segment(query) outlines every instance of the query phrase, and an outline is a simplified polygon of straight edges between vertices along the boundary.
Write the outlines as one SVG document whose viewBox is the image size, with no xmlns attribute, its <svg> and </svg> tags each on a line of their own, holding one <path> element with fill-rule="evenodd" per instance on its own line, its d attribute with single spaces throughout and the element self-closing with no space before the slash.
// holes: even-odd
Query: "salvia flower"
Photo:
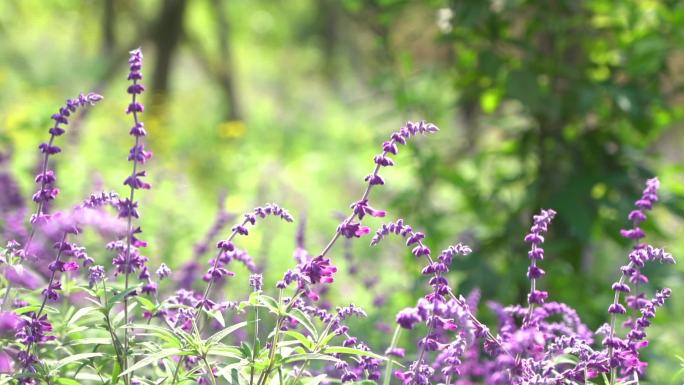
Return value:
<svg viewBox="0 0 684 385">
<path fill-rule="evenodd" d="M 161 280 L 170 276 L 172 272 L 170 268 L 164 263 L 162 263 L 156 271 L 156 273 L 157 277 Z"/>
<path fill-rule="evenodd" d="M 258 291 L 262 290 L 263 286 L 263 278 L 261 274 L 251 274 L 249 280 L 249 284 L 252 289 L 256 291 Z"/>
<path fill-rule="evenodd" d="M 55 123 L 53 127 L 49 129 L 50 137 L 48 142 L 42 143 L 39 147 L 40 151 L 44 155 L 41 169 L 34 180 L 40 186 L 37 192 L 33 195 L 33 199 L 38 205 L 36 212 L 31 218 L 31 223 L 42 222 L 44 214 L 43 210 L 46 203 L 56 198 L 60 190 L 54 186 L 57 179 L 53 170 L 48 170 L 49 156 L 61 152 L 61 149 L 54 143 L 57 137 L 63 135 L 65 132 L 64 126 L 68 125 L 70 116 L 80 108 L 87 106 L 91 106 L 102 100 L 102 96 L 95 93 L 90 93 L 86 94 L 81 94 L 76 98 L 67 100 L 64 106 L 60 108 L 58 112 L 51 116 Z"/>
<path fill-rule="evenodd" d="M 548 296 L 548 292 L 536 290 L 536 280 L 544 276 L 545 272 L 537 266 L 537 261 L 542 260 L 544 256 L 544 251 L 540 246 L 544 241 L 543 235 L 548 229 L 549 224 L 556 214 L 554 210 L 549 209 L 547 210 L 541 210 L 540 214 L 533 216 L 533 224 L 529 233 L 525 236 L 524 240 L 532 245 L 528 255 L 530 259 L 530 264 L 527 275 L 531 282 L 531 289 L 528 298 L 529 305 L 539 304 L 543 304 Z"/>
</svg>

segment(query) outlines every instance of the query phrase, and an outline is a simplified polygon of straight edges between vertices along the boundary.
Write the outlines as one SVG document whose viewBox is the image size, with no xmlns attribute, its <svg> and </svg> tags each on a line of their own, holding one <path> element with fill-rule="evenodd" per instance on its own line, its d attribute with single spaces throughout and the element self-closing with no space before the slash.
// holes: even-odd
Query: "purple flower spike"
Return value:
<svg viewBox="0 0 684 385">
<path fill-rule="evenodd" d="M 156 272 L 157 277 L 161 280 L 170 276 L 172 272 L 170 268 L 164 263 L 162 263 L 159 267 Z"/>
<path fill-rule="evenodd" d="M 414 308 L 406 308 L 398 313 L 396 317 L 396 321 L 402 328 L 407 329 L 413 329 L 414 325 L 422 321 L 417 312 Z"/>
<path fill-rule="evenodd" d="M 531 289 L 528 295 L 528 301 L 530 305 L 536 304 L 539 305 L 543 304 L 548 296 L 548 292 L 536 290 L 536 280 L 544 276 L 546 272 L 537 266 L 537 261 L 544 259 L 544 250 L 540 246 L 544 241 L 542 234 L 548 231 L 548 226 L 557 213 L 553 210 L 549 209 L 547 210 L 541 210 L 539 215 L 533 215 L 533 224 L 529 233 L 525 236 L 524 241 L 532 245 L 531 249 L 528 253 L 530 260 L 530 264 L 527 275 L 531 282 Z M 529 320 L 530 313 L 525 321 Z M 533 308 L 530 306 L 530 311 Z"/>
<path fill-rule="evenodd" d="M 331 264 L 330 260 L 321 256 L 319 256 L 301 266 L 300 270 L 303 275 L 308 278 L 308 280 L 311 284 L 322 283 L 332 283 L 334 274 L 337 270 L 337 268 Z"/>
<path fill-rule="evenodd" d="M 53 186 L 57 179 L 53 170 L 48 170 L 49 160 L 50 156 L 61 152 L 61 148 L 54 144 L 57 137 L 65 134 L 65 129 L 61 126 L 66 126 L 69 122 L 70 116 L 80 108 L 93 105 L 102 99 L 102 96 L 94 93 L 81 94 L 76 98 L 67 100 L 64 106 L 59 109 L 58 113 L 51 115 L 55 123 L 53 127 L 49 129 L 50 137 L 48 142 L 40 145 L 39 148 L 44 155 L 42 162 L 42 167 L 34 180 L 40 187 L 33 195 L 33 199 L 37 204 L 36 212 L 31 216 L 31 224 L 42 221 L 45 205 L 50 201 L 55 199 L 59 193 L 59 189 Z M 33 235 L 32 231 L 24 245 L 24 251 L 28 251 Z"/>
</svg>

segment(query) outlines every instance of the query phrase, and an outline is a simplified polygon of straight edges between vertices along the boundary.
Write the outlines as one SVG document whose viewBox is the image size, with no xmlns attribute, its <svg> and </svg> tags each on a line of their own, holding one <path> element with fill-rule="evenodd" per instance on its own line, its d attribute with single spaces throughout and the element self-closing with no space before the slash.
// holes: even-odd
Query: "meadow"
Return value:
<svg viewBox="0 0 684 385">
<path fill-rule="evenodd" d="M 679 384 L 683 381 L 684 329 L 677 320 L 682 316 L 681 216 L 684 212 L 678 72 L 682 6 L 675 2 L 572 3 L 468 2 L 340 1 L 249 2 L 197 1 L 96 2 L 65 0 L 46 5 L 36 1 L 8 1 L 0 6 L 0 119 L 1 249 L 0 384 L 333 384 Z"/>
</svg>

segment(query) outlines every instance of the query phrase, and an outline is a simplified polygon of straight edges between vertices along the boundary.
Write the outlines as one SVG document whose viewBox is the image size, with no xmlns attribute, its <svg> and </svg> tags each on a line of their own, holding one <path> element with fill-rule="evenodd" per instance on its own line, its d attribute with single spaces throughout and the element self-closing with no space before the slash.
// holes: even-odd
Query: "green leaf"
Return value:
<svg viewBox="0 0 684 385">
<path fill-rule="evenodd" d="M 68 324 L 69 325 L 73 325 L 77 322 L 82 318 L 92 313 L 93 313 L 97 314 L 101 316 L 102 314 L 97 310 L 100 310 L 95 307 L 87 306 L 82 308 L 75 312 L 73 316 L 69 319 Z"/>
<path fill-rule="evenodd" d="M 223 316 L 221 312 L 220 311 L 203 309 L 204 312 L 210 317 L 214 319 L 219 323 L 221 327 L 225 328 L 225 321 Z"/>
<path fill-rule="evenodd" d="M 260 303 L 267 308 L 273 313 L 279 315 L 280 315 L 280 307 L 277 301 L 273 298 L 269 296 L 263 295 L 258 295 L 256 298 L 259 302 Z"/>
<path fill-rule="evenodd" d="M 90 338 L 79 338 L 69 342 L 68 346 L 85 345 L 111 345 L 112 341 L 111 342 L 111 338 L 97 337 L 94 337 Z"/>
<path fill-rule="evenodd" d="M 121 367 L 119 364 L 118 360 L 114 360 L 114 361 L 111 374 L 109 378 L 114 379 L 118 378 L 121 372 Z"/>
<path fill-rule="evenodd" d="M 19 308 L 14 310 L 15 313 L 20 315 L 23 314 L 30 312 L 35 312 L 39 310 L 40 309 L 40 305 L 29 305 L 31 306 L 27 306 Z M 50 306 L 46 305 L 45 307 L 44 305 L 43 311 L 50 313 L 59 313 L 59 310 L 56 309 Z"/>
<path fill-rule="evenodd" d="M 304 354 L 295 354 L 282 359 L 281 363 L 289 363 L 302 361 L 315 360 L 319 360 L 337 362 L 341 362 L 341 360 L 329 355 L 317 353 L 306 353 Z"/>
<path fill-rule="evenodd" d="M 170 330 L 159 326 L 154 325 L 138 324 L 134 324 L 132 325 L 127 325 L 121 326 L 122 328 L 147 330 L 152 332 L 151 334 L 159 338 L 176 346 L 176 347 L 180 347 L 182 344 L 181 340 Z"/>
<path fill-rule="evenodd" d="M 58 378 L 57 381 L 57 383 L 67 385 L 81 385 L 81 383 L 73 379 L 67 378 Z"/>
<path fill-rule="evenodd" d="M 317 341 L 316 344 L 318 346 L 325 346 L 336 336 L 334 333 L 330 333 L 322 337 L 321 335 L 321 337 L 320 341 Z"/>
<path fill-rule="evenodd" d="M 65 358 L 56 362 L 56 364 L 53 369 L 57 370 L 64 366 L 74 363 L 80 362 L 84 360 L 92 358 L 105 356 L 104 353 L 95 352 L 93 353 L 84 353 L 72 355 Z"/>
<path fill-rule="evenodd" d="M 306 328 L 315 340 L 319 339 L 318 338 L 318 333 L 315 326 L 313 324 L 309 319 L 307 315 L 298 309 L 292 309 L 288 315 L 296 320 Z"/>
<path fill-rule="evenodd" d="M 112 318 L 112 322 L 115 326 L 116 325 L 122 322 L 124 317 L 126 313 L 122 311 L 118 313 Z M 128 305 L 128 314 L 131 314 L 135 308 L 138 304 L 137 302 L 133 302 Z"/>
<path fill-rule="evenodd" d="M 389 360 L 385 357 L 371 352 L 349 347 L 335 346 L 327 347 L 324 349 L 324 353 L 338 353 L 354 355 L 359 356 L 364 356 L 382 360 L 386 361 Z"/>
<path fill-rule="evenodd" d="M 113 307 L 118 303 L 122 301 L 125 296 L 137 290 L 137 287 L 131 287 L 124 291 L 122 291 L 114 296 L 108 299 L 107 303 L 108 305 L 106 308 L 109 313 Z"/>
<path fill-rule="evenodd" d="M 208 338 L 207 341 L 209 343 L 217 343 L 227 336 L 243 327 L 249 323 L 246 321 L 244 321 L 237 324 L 233 325 L 218 332 Z"/>
<path fill-rule="evenodd" d="M 134 371 L 144 367 L 160 360 L 167 357 L 177 355 L 181 356 L 194 354 L 194 352 L 190 350 L 181 349 L 177 348 L 170 348 L 168 349 L 164 349 L 154 354 L 149 355 L 145 358 L 129 368 L 123 372 L 119 374 L 119 378 L 128 374 Z"/>
<path fill-rule="evenodd" d="M 283 334 L 290 336 L 294 338 L 300 342 L 307 350 L 312 351 L 314 347 L 314 342 L 310 340 L 305 336 L 302 334 L 296 331 L 292 330 L 288 330 L 283 332 Z"/>
<path fill-rule="evenodd" d="M 214 346 L 209 349 L 207 353 L 209 355 L 214 355 L 218 356 L 238 359 L 240 360 L 244 358 L 243 354 L 239 349 L 230 347 L 226 347 Z"/>
<path fill-rule="evenodd" d="M 139 302 L 143 309 L 150 311 L 155 310 L 156 306 L 153 302 L 146 298 L 142 296 L 136 296 L 135 299 Z"/>
<path fill-rule="evenodd" d="M 233 381 L 239 377 L 233 376 L 233 372 L 237 373 L 238 368 L 245 366 L 243 362 L 239 362 L 237 363 L 230 364 L 222 368 L 218 371 L 216 376 L 219 377 L 223 377 L 232 385 L 238 385 L 239 383 L 239 379 L 238 382 Z M 231 379 L 227 378 L 230 373 L 233 378 L 233 380 L 231 383 Z"/>
</svg>

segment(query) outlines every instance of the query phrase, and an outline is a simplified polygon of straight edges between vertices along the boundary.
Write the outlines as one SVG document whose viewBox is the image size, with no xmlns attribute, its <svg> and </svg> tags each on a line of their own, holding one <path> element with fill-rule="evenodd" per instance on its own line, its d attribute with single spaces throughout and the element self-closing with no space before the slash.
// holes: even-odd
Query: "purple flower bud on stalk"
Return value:
<svg viewBox="0 0 684 385">
<path fill-rule="evenodd" d="M 156 272 L 157 277 L 161 280 L 170 276 L 172 272 L 170 268 L 164 263 L 162 263 L 159 267 Z"/>
<path fill-rule="evenodd" d="M 93 287 L 98 283 L 104 280 L 106 276 L 106 274 L 103 266 L 95 265 L 96 266 L 91 266 L 89 269 L 89 287 Z"/>
<path fill-rule="evenodd" d="M 550 209 L 546 210 L 541 210 L 539 215 L 533 215 L 533 224 L 529 233 L 525 236 L 524 241 L 533 245 L 528 253 L 530 260 L 530 264 L 527 275 L 531 282 L 531 288 L 527 298 L 530 305 L 530 313 L 532 309 L 531 305 L 535 304 L 539 305 L 544 303 L 548 296 L 548 292 L 536 290 L 536 280 L 544 276 L 546 272 L 537 266 L 537 261 L 543 259 L 544 255 L 544 251 L 540 246 L 544 241 L 542 234 L 548 231 L 548 226 L 557 213 L 553 210 Z M 526 321 L 528 320 L 531 314 L 527 314 Z"/>
<path fill-rule="evenodd" d="M 262 290 L 263 286 L 263 278 L 261 274 L 252 274 L 249 279 L 249 283 L 250 287 L 254 289 L 255 291 L 259 291 Z"/>
</svg>

